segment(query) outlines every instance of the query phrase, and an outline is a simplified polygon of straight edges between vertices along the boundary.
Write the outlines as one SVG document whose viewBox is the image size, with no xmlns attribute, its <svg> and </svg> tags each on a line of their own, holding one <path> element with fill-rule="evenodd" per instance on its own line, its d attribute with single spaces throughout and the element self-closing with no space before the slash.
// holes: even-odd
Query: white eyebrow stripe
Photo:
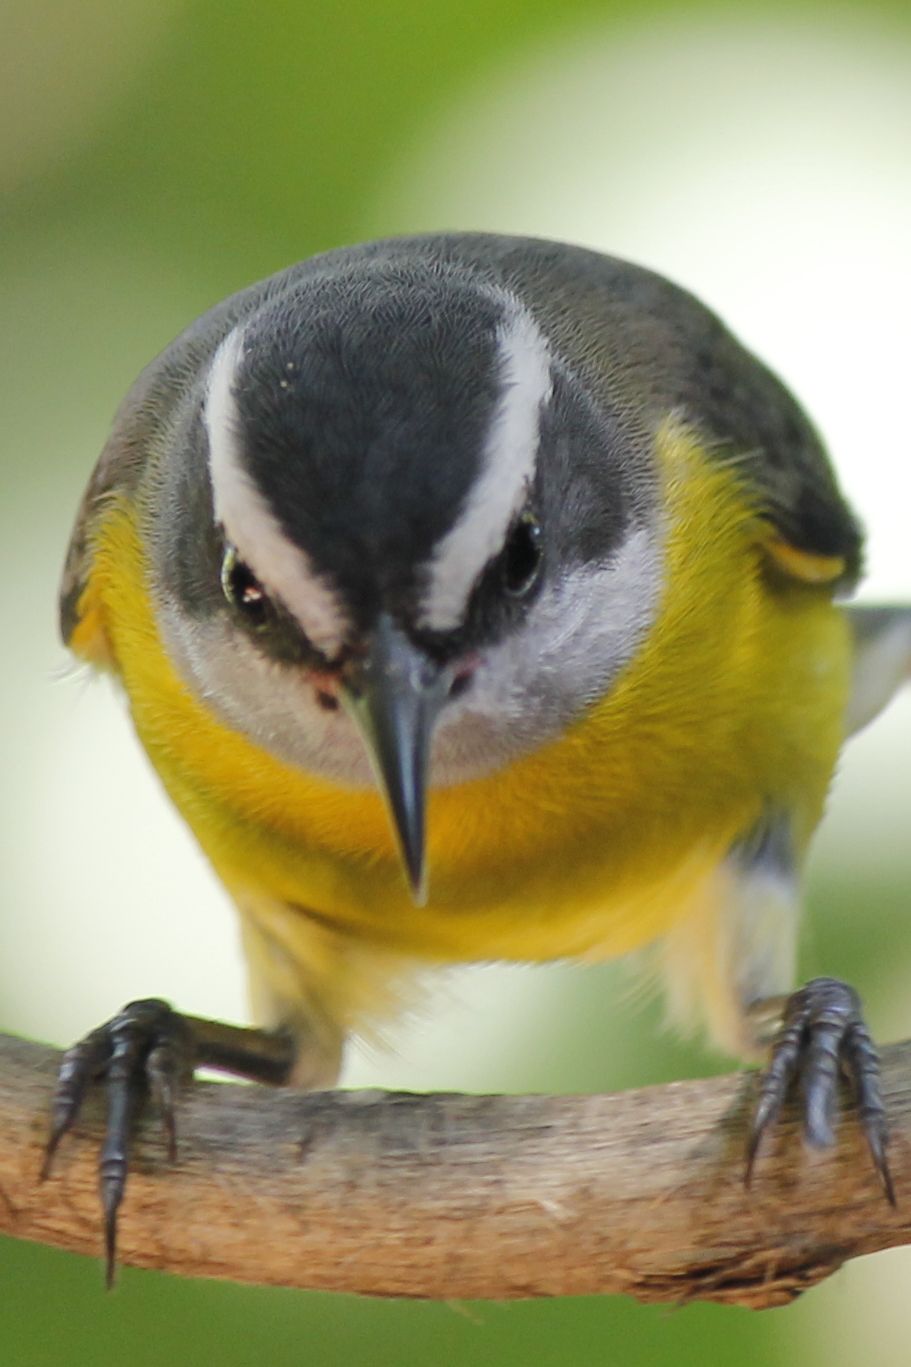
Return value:
<svg viewBox="0 0 911 1367">
<path fill-rule="evenodd" d="M 502 547 L 509 525 L 523 506 L 534 476 L 539 440 L 540 415 L 552 392 L 551 357 L 546 340 L 528 312 L 515 306 L 497 332 L 497 358 L 499 366 L 500 398 L 485 441 L 481 471 L 455 524 L 437 543 L 429 567 L 429 585 L 422 605 L 421 624 L 431 630 L 446 631 L 457 627 L 463 618 L 469 594 L 485 565 Z"/>
<path fill-rule="evenodd" d="M 215 518 L 238 553 L 267 591 L 278 596 L 297 620 L 313 646 L 331 658 L 338 652 L 345 638 L 348 623 L 338 597 L 303 550 L 290 541 L 243 465 L 239 413 L 232 388 L 243 354 L 243 330 L 237 327 L 221 342 L 210 367 L 202 418 L 208 435 L 209 465 Z"/>
</svg>

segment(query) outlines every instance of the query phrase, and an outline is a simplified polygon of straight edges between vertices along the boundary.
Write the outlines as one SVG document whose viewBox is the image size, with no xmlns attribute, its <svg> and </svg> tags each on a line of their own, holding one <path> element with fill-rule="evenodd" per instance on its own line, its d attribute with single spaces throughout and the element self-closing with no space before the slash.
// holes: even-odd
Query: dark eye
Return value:
<svg viewBox="0 0 911 1367">
<path fill-rule="evenodd" d="M 264 589 L 247 565 L 238 556 L 234 546 L 227 545 L 223 559 L 221 573 L 221 585 L 226 599 L 251 628 L 260 629 L 269 624 L 273 617 L 273 606 Z"/>
<path fill-rule="evenodd" d="M 526 512 L 521 516 L 512 529 L 501 554 L 501 567 L 503 587 L 507 593 L 514 597 L 523 597 L 536 582 L 540 568 L 542 555 L 540 526 L 533 514 Z"/>
</svg>

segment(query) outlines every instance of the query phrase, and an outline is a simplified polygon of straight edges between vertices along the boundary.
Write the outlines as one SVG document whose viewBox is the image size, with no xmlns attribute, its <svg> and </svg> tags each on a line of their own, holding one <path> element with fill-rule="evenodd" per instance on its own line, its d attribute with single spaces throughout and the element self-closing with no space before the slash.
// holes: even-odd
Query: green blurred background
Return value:
<svg viewBox="0 0 911 1367">
<path fill-rule="evenodd" d="M 0 509 L 6 643 L 0 693 L 5 781 L 0 806 L 7 913 L 0 925 L 0 1027 L 64 1044 L 134 995 L 165 995 L 194 1012 L 242 1018 L 243 982 L 231 913 L 147 769 L 108 687 L 69 671 L 54 631 L 55 582 L 74 509 L 115 405 L 142 364 L 195 314 L 234 289 L 317 249 L 378 234 L 443 227 L 500 229 L 566 237 L 660 268 L 704 297 L 796 388 L 829 438 L 847 488 L 871 531 L 869 597 L 911 597 L 907 534 L 908 244 L 911 240 L 911 24 L 907 4 L 655 5 L 583 0 L 366 0 L 215 4 L 215 0 L 8 0 L 0 12 L 0 272 L 4 483 Z M 906 1363 L 911 1319 L 903 1251 L 857 1262 L 792 1308 L 760 1316 L 704 1305 L 673 1312 L 614 1299 L 472 1307 L 392 1303 L 206 1284 L 126 1271 L 115 1296 L 103 1296 L 97 1263 L 10 1242 L 0 1243 L 0 1358 L 13 1367 L 66 1364 L 417 1364 L 801 1364 Z M 659 1005 L 640 1001 L 625 967 L 482 970 L 446 982 L 439 1011 L 396 1034 L 389 1056 L 355 1056 L 345 1076 L 350 1084 L 517 1090 L 611 1089 L 708 1071 L 726 1065 L 661 1033 Z M 849 751 L 816 852 L 803 969 L 847 974 L 863 991 L 880 1038 L 909 1035 L 911 706 L 907 698 Z"/>
</svg>

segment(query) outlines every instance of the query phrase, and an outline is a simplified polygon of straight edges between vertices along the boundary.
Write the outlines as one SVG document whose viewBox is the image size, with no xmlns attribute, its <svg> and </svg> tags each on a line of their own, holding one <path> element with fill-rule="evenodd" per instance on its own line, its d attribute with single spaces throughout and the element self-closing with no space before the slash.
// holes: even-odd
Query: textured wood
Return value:
<svg viewBox="0 0 911 1367">
<path fill-rule="evenodd" d="M 911 1041 L 884 1050 L 885 1085 L 893 1138 L 891 1153 L 899 1210 L 888 1207 L 850 1114 L 841 1121 L 835 1150 L 811 1153 L 801 1145 L 791 1118 L 783 1122 L 760 1157 L 752 1190 L 743 1187 L 744 1134 L 755 1083 L 748 1073 L 605 1096 L 512 1096 L 416 1095 L 374 1092 L 306 1094 L 227 1084 L 196 1084 L 180 1105 L 180 1161 L 169 1168 L 154 1116 L 143 1119 L 120 1223 L 121 1261 L 190 1276 L 411 1297 L 496 1299 L 609 1292 L 655 1301 L 706 1299 L 757 1307 L 782 1305 L 856 1255 L 911 1241 L 911 1046 Z M 50 1181 L 37 1182 L 57 1053 L 34 1044 L 0 1036 L 0 1229 L 16 1236 L 97 1256 L 101 1244 L 96 1172 L 101 1106 L 93 1096 L 75 1133 L 63 1142 Z"/>
</svg>

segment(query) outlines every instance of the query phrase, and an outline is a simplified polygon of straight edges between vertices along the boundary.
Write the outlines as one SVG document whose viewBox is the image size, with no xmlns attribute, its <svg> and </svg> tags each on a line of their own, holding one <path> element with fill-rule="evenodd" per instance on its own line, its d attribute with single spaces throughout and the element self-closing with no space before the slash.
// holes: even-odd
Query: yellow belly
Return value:
<svg viewBox="0 0 911 1367">
<path fill-rule="evenodd" d="M 758 526 L 729 475 L 703 461 L 695 447 L 678 439 L 665 453 L 668 508 L 665 593 L 657 625 L 609 694 L 559 739 L 488 778 L 431 793 L 428 818 L 429 901 L 415 908 L 407 891 L 379 795 L 342 788 L 282 763 L 215 718 L 182 684 L 165 654 L 149 601 L 136 509 L 113 505 L 99 531 L 91 579 L 72 646 L 98 661 L 101 637 L 128 694 L 137 730 L 160 776 L 222 879 L 239 901 L 287 904 L 290 917 L 336 927 L 363 943 L 433 962 L 620 954 L 653 940 L 669 927 L 730 846 L 771 805 L 794 814 L 798 842 L 806 839 L 818 819 L 841 738 L 849 653 L 846 626 L 825 588 L 767 576 Z"/>
</svg>

